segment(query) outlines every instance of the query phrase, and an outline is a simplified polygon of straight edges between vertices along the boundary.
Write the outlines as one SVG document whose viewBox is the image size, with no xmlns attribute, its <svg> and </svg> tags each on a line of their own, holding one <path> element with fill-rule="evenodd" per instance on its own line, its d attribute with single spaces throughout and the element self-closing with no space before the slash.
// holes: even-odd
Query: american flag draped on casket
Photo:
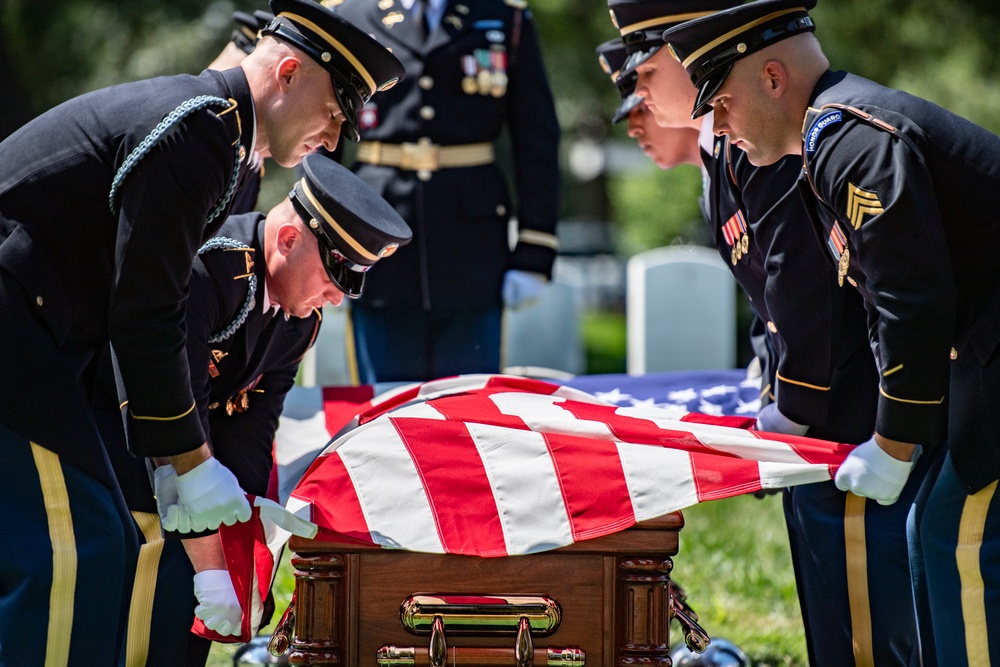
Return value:
<svg viewBox="0 0 1000 667">
<path fill-rule="evenodd" d="M 313 525 L 295 530 L 322 541 L 370 544 L 387 548 L 488 557 L 534 553 L 605 535 L 697 503 L 755 491 L 829 480 L 852 446 L 807 438 L 754 431 L 752 417 L 715 416 L 641 402 L 630 407 L 616 406 L 577 389 L 521 377 L 480 375 L 454 377 L 398 389 L 370 400 L 312 463 L 291 494 L 285 509 Z M 267 555 L 281 544 L 282 531 L 255 513 L 252 526 L 222 527 L 228 554 L 256 554 L 255 562 L 230 561 L 234 582 L 248 589 L 248 610 L 266 589 Z"/>
</svg>

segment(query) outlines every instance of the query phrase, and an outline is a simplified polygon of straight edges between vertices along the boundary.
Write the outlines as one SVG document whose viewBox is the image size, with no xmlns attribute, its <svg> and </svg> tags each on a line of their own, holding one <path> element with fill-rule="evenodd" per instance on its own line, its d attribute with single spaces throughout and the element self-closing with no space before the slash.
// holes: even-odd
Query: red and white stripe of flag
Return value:
<svg viewBox="0 0 1000 667">
<path fill-rule="evenodd" d="M 750 430 L 754 419 L 700 415 L 667 408 L 620 408 L 573 389 L 535 380 L 502 376 L 460 376 L 408 388 L 372 401 L 358 416 L 358 426 L 332 443 L 309 468 L 286 506 L 300 516 L 309 511 L 321 540 L 355 542 L 423 552 L 495 556 L 536 553 L 622 530 L 636 523 L 702 502 L 758 490 L 829 480 L 852 446 Z"/>
</svg>

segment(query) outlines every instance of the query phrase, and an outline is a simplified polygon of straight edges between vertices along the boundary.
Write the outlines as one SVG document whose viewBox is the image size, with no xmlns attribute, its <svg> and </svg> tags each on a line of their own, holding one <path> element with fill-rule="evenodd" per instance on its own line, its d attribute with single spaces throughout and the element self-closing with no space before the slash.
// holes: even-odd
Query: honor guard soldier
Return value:
<svg viewBox="0 0 1000 667">
<path fill-rule="evenodd" d="M 221 71 L 239 66 L 243 59 L 252 52 L 260 38 L 260 33 L 274 18 L 273 14 L 256 10 L 252 15 L 238 11 L 233 13 L 233 19 L 237 26 L 233 31 L 230 40 L 207 68 Z M 230 207 L 230 214 L 252 212 L 256 207 L 264 172 L 263 158 L 256 151 L 248 161 L 247 172 L 239 191 L 234 197 Z"/>
<path fill-rule="evenodd" d="M 250 518 L 250 508 L 235 477 L 212 456 L 194 400 L 185 353 L 184 307 L 195 252 L 220 228 L 255 150 L 288 167 L 316 148 L 334 149 L 343 123 L 353 126 L 364 101 L 402 76 L 402 65 L 375 39 L 311 0 L 274 0 L 275 15 L 254 51 L 235 69 L 138 81 L 84 94 L 37 117 L 0 143 L 0 452 L 7 481 L 0 494 L 6 529 L 0 557 L 0 664 L 108 665 L 117 663 L 122 588 L 134 558 L 135 536 L 97 431 L 91 405 L 97 360 L 110 341 L 115 355 L 131 451 L 139 456 L 171 456 L 179 500 L 164 510 L 200 529 Z"/>
<path fill-rule="evenodd" d="M 814 1 L 764 0 L 734 9 L 663 35 L 699 90 L 693 114 L 715 110 L 714 131 L 743 147 L 752 163 L 766 166 L 792 153 L 803 165 L 800 187 L 828 259 L 845 291 L 859 291 L 868 307 L 872 323 L 872 345 L 880 376 L 877 419 L 873 436 L 849 455 L 835 477 L 839 488 L 892 504 L 909 477 L 924 478 L 908 524 L 924 664 L 981 665 L 1000 663 L 1000 514 L 995 493 L 1000 470 L 1000 364 L 995 353 L 1000 337 L 1000 269 L 989 241 L 1000 232 L 1000 137 L 932 103 L 845 72 L 832 71 L 812 28 Z M 938 454 L 930 473 L 914 470 L 914 461 Z"/>
<path fill-rule="evenodd" d="M 186 308 L 187 354 L 198 415 L 217 459 L 233 473 L 246 493 L 266 497 L 272 463 L 272 443 L 284 399 L 293 384 L 302 357 L 317 337 L 324 303 L 340 305 L 345 295 L 354 299 L 361 294 L 368 269 L 411 239 L 410 231 L 393 208 L 346 168 L 327 157 L 311 154 L 302 160 L 302 177 L 285 200 L 269 212 L 231 216 L 212 239 L 202 246 L 194 263 Z M 176 532 L 164 542 L 145 460 L 128 455 L 111 370 L 107 366 L 97 392 L 104 407 L 97 410 L 100 428 L 126 501 L 144 538 L 131 597 L 125 664 L 151 666 L 204 665 L 212 642 L 190 632 L 195 615 L 220 636 L 240 635 L 241 613 L 216 533 L 178 541 Z M 160 479 L 169 464 L 156 470 L 154 477 Z M 257 628 L 267 620 L 257 619 Z"/>
<path fill-rule="evenodd" d="M 712 136 L 712 118 L 691 118 L 690 111 L 697 93 L 684 70 L 663 47 L 662 31 L 696 19 L 690 12 L 698 5 L 708 19 L 704 3 L 612 0 L 609 4 L 631 54 L 622 74 L 638 71 L 637 89 L 661 124 L 698 128 L 706 182 L 702 206 L 714 245 L 751 301 L 756 316 L 766 325 L 767 341 L 762 380 L 762 407 L 757 422 L 758 430 L 808 436 L 849 443 L 863 443 L 874 430 L 878 377 L 868 346 L 867 315 L 859 295 L 840 289 L 816 242 L 796 185 L 801 166 L 793 156 L 763 168 L 754 166 L 736 144 Z M 784 510 L 811 665 L 907 665 L 918 658 L 914 650 L 916 630 L 906 556 L 906 507 L 888 507 L 839 491 L 832 482 L 793 487 L 783 492 Z M 903 491 L 911 500 L 920 485 L 915 481 Z M 872 577 L 858 577 L 857 572 L 869 572 Z"/>
<path fill-rule="evenodd" d="M 660 169 L 669 169 L 682 164 L 700 166 L 701 162 L 697 130 L 691 127 L 662 127 L 656 123 L 652 113 L 647 107 L 643 98 L 635 93 L 636 74 L 633 70 L 627 77 L 621 77 L 621 68 L 627 57 L 626 48 L 619 37 L 600 44 L 596 49 L 599 63 L 619 92 L 622 100 L 611 117 L 612 125 L 627 119 L 628 135 L 637 141 L 641 149 Z"/>
<path fill-rule="evenodd" d="M 385 42 L 406 66 L 406 79 L 361 111 L 355 171 L 399 211 L 413 230 L 415 240 L 371 280 L 364 298 L 350 305 L 360 382 L 416 381 L 463 373 L 499 371 L 503 303 L 514 308 L 538 296 L 550 276 L 557 249 L 555 227 L 559 212 L 558 124 L 532 18 L 523 0 L 333 0 L 337 12 Z M 511 141 L 516 210 L 494 154 L 494 142 L 505 128 Z M 512 252 L 508 240 L 508 219 L 517 217 L 516 244 Z"/>
</svg>

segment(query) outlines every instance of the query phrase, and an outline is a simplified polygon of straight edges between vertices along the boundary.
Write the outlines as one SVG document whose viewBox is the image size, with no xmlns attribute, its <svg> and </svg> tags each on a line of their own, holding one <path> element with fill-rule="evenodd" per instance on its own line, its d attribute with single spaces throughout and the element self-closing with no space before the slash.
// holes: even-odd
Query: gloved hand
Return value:
<svg viewBox="0 0 1000 667">
<path fill-rule="evenodd" d="M 222 523 L 228 525 L 249 520 L 252 515 L 252 510 L 235 476 L 213 456 L 186 473 L 177 476 L 178 502 L 168 508 L 166 518 L 163 522 L 163 530 L 184 532 L 214 530 Z"/>
<path fill-rule="evenodd" d="M 755 430 L 799 436 L 804 436 L 809 429 L 809 425 L 801 425 L 788 418 L 780 412 L 775 403 L 770 403 L 758 412 Z"/>
<path fill-rule="evenodd" d="M 169 464 L 158 466 L 154 471 L 154 494 L 161 525 L 166 524 L 168 509 L 171 506 L 176 506 L 178 502 L 177 480 L 177 476 L 173 466 Z"/>
<path fill-rule="evenodd" d="M 502 294 L 505 306 L 512 309 L 517 309 L 538 300 L 547 282 L 541 275 L 514 269 L 505 272 Z"/>
<path fill-rule="evenodd" d="M 205 570 L 194 575 L 194 592 L 198 602 L 195 611 L 196 617 L 202 620 L 207 628 L 221 635 L 241 635 L 241 627 L 242 611 L 228 571 L 224 570 Z"/>
<path fill-rule="evenodd" d="M 873 437 L 855 448 L 845 459 L 835 476 L 835 485 L 842 491 L 850 491 L 857 495 L 875 499 L 880 505 L 891 505 L 897 500 L 922 449 L 918 446 L 911 461 L 901 461 L 886 453 L 877 443 Z"/>
</svg>

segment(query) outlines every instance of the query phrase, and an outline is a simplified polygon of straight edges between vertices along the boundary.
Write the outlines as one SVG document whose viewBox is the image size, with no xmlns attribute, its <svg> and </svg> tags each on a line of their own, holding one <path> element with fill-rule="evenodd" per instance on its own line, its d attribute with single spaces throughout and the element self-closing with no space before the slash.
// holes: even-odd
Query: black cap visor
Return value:
<svg viewBox="0 0 1000 667">
<path fill-rule="evenodd" d="M 299 191 L 300 186 L 296 184 L 288 195 L 293 207 L 308 227 L 318 239 L 318 250 L 326 272 L 331 281 L 349 298 L 356 299 L 360 297 L 363 290 L 365 274 L 370 266 L 357 264 L 348 259 L 338 250 L 336 245 L 321 223 L 317 222 L 315 216 L 304 203 Z"/>
<path fill-rule="evenodd" d="M 626 77 L 635 73 L 638 67 L 654 55 L 663 45 L 662 41 L 661 43 L 647 45 L 646 48 L 632 52 L 626 59 L 619 73 L 619 79 Z"/>
<path fill-rule="evenodd" d="M 730 62 L 715 69 L 698 84 L 698 92 L 692 113 L 692 119 L 698 118 L 708 113 L 713 110 L 712 101 L 728 77 L 732 69 L 734 63 Z"/>
<path fill-rule="evenodd" d="M 620 104 L 617 108 L 611 120 L 614 125 L 628 118 L 632 110 L 639 106 L 643 101 L 642 97 L 633 93 L 627 96 Z"/>
<path fill-rule="evenodd" d="M 350 268 L 338 251 L 328 245 L 324 234 L 316 229 L 319 240 L 319 250 L 326 272 L 333 283 L 349 298 L 356 299 L 362 295 L 366 273 L 356 271 Z"/>
<path fill-rule="evenodd" d="M 334 93 L 345 119 L 341 128 L 341 133 L 352 141 L 357 142 L 361 139 L 358 127 L 358 111 L 364 104 L 364 100 L 356 100 L 348 91 L 344 86 L 338 83 L 338 77 L 331 72 L 331 78 L 333 85 Z"/>
</svg>

